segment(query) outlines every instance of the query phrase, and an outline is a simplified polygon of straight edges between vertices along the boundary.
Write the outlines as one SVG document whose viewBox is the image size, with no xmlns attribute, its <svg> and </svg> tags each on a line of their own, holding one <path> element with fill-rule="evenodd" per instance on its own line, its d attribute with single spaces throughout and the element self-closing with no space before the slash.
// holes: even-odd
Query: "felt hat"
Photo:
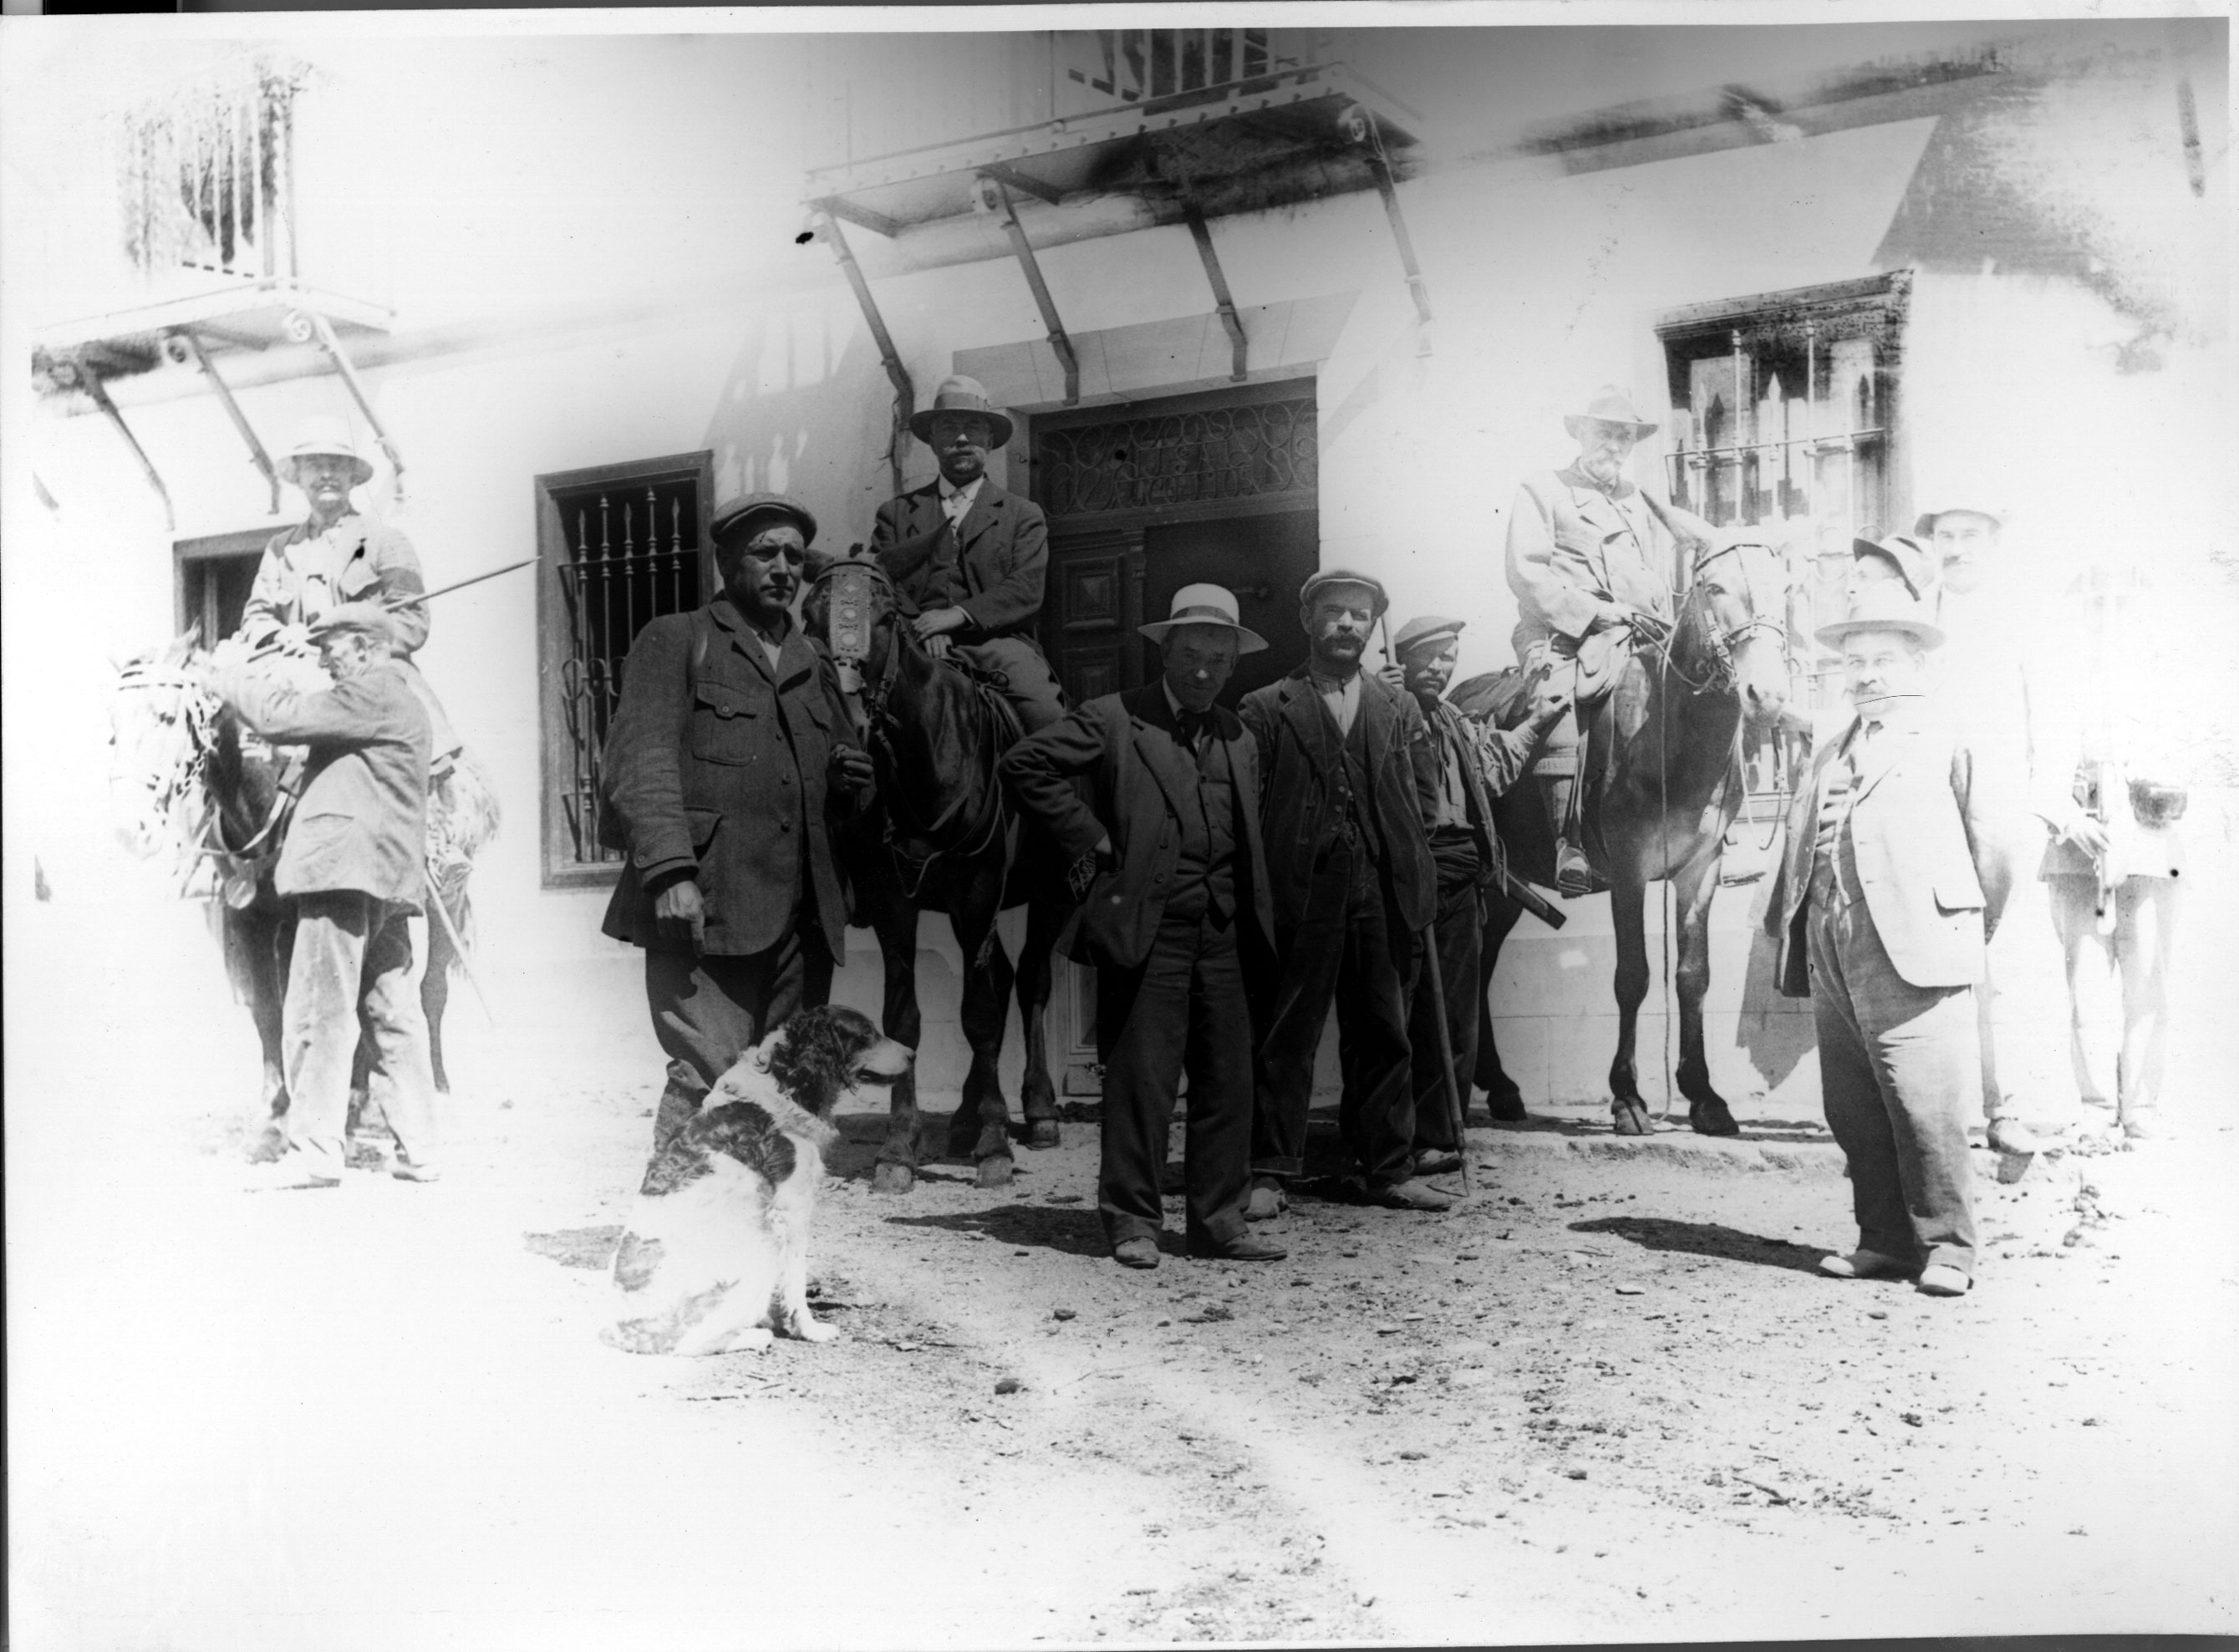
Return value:
<svg viewBox="0 0 2239 1652">
<path fill-rule="evenodd" d="M 1851 549 L 1854 562 L 1877 561 L 1890 567 L 1909 594 L 1916 600 L 1923 600 L 1934 585 L 1938 563 L 1931 550 L 1912 536 L 1895 534 L 1878 541 L 1860 538 L 1853 539 Z"/>
<path fill-rule="evenodd" d="M 917 439 L 930 443 L 933 418 L 940 413 L 976 414 L 987 419 L 991 428 L 991 447 L 1000 447 L 1008 442 L 1013 429 L 1013 421 L 1005 413 L 991 405 L 985 388 L 978 380 L 964 375 L 953 375 L 943 380 L 936 389 L 932 406 L 912 415 L 909 427 Z"/>
<path fill-rule="evenodd" d="M 773 493 L 759 493 L 728 500 L 716 509 L 710 524 L 711 539 L 717 545 L 758 517 L 789 518 L 801 531 L 805 545 L 814 540 L 817 526 L 814 514 L 804 506 L 787 496 Z"/>
<path fill-rule="evenodd" d="M 296 481 L 297 461 L 312 456 L 337 456 L 349 460 L 353 468 L 352 488 L 362 485 L 372 478 L 374 468 L 359 452 L 343 421 L 331 416 L 323 416 L 307 421 L 299 432 L 299 439 L 288 454 L 282 473 L 289 481 Z"/>
<path fill-rule="evenodd" d="M 1393 640 L 1394 655 L 1405 655 L 1412 649 L 1456 638 L 1466 624 L 1463 620 L 1437 616 L 1422 616 L 1410 620 L 1399 630 Z"/>
<path fill-rule="evenodd" d="M 1260 652 L 1269 646 L 1264 638 L 1240 624 L 1238 599 L 1227 588 L 1213 583 L 1198 583 L 1183 586 L 1173 595 L 1168 619 L 1139 627 L 1139 634 L 1154 642 L 1162 643 L 1170 632 L 1183 626 L 1210 625 L 1224 627 L 1239 634 L 1239 654 Z"/>
<path fill-rule="evenodd" d="M 1899 581 L 1880 580 L 1859 584 L 1851 594 L 1848 612 L 1843 620 L 1818 628 L 1814 634 L 1822 645 L 1838 648 L 1850 635 L 1859 631 L 1891 630 L 1910 634 L 1927 648 L 1941 647 L 1945 633 L 1926 619 L 1922 604 L 1910 594 Z"/>
<path fill-rule="evenodd" d="M 1597 389 L 1584 409 L 1565 415 L 1565 428 L 1574 439 L 1579 435 L 1581 424 L 1587 420 L 1631 426 L 1638 436 L 1644 437 L 1658 429 L 1658 422 L 1643 420 L 1630 392 L 1614 385 L 1605 385 Z"/>
<path fill-rule="evenodd" d="M 385 641 L 393 640 L 395 634 L 394 617 L 381 605 L 371 600 L 342 603 L 323 612 L 309 621 L 306 628 L 314 640 L 329 634 L 358 633 L 372 635 Z"/>
<path fill-rule="evenodd" d="M 1991 521 L 2001 532 L 2007 524 L 2010 511 L 2001 506 L 1969 502 L 1963 497 L 1939 501 L 1936 508 L 1923 511 L 1917 517 L 1912 532 L 1923 539 L 1933 534 L 1937 519 L 1942 515 L 1961 514 L 1979 515 Z"/>
<path fill-rule="evenodd" d="M 1332 584 L 1353 584 L 1366 587 L 1372 594 L 1372 617 L 1381 617 L 1389 607 L 1389 598 L 1380 581 L 1365 574 L 1345 569 L 1324 569 L 1317 572 L 1304 581 L 1298 594 L 1301 608 L 1311 607 L 1319 591 Z"/>
</svg>

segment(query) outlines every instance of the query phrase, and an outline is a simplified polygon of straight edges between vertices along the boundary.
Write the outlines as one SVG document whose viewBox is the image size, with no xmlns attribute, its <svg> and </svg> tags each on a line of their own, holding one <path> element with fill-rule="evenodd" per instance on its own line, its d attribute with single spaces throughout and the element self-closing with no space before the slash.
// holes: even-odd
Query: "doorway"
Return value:
<svg viewBox="0 0 2239 1652">
<path fill-rule="evenodd" d="M 175 609 L 180 631 L 198 626 L 202 647 L 208 647 L 237 633 L 266 543 L 280 530 L 269 527 L 175 542 Z"/>
</svg>

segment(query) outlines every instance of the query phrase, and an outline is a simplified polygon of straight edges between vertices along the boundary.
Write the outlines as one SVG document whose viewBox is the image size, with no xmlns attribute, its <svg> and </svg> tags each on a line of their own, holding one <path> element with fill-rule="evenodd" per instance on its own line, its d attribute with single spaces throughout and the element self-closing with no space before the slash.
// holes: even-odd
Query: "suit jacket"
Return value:
<svg viewBox="0 0 2239 1652">
<path fill-rule="evenodd" d="M 1043 820 L 1069 859 L 1088 853 L 1108 833 L 1119 863 L 1097 879 L 1057 942 L 1066 956 L 1095 967 L 1134 968 L 1147 956 L 1164 913 L 1179 855 L 1183 797 L 1199 783 L 1197 761 L 1176 742 L 1172 712 L 1160 680 L 1089 701 L 1060 720 L 1011 747 L 1000 771 L 1021 806 Z M 1237 816 L 1233 829 L 1239 911 L 1248 913 L 1261 941 L 1272 946 L 1274 924 L 1259 827 L 1258 750 L 1235 713 L 1217 707 L 1213 710 Z M 1091 801 L 1085 801 L 1071 782 L 1077 776 L 1089 777 Z"/>
<path fill-rule="evenodd" d="M 1986 942 L 1995 929 L 2012 885 L 2013 867 L 2003 839 L 1996 787 L 1951 723 L 1931 712 L 1887 722 L 1869 747 L 1850 808 L 1850 828 L 1869 916 L 1899 976 L 1916 987 L 1954 987 L 1976 984 L 1983 979 Z M 1783 860 L 1767 912 L 1767 929 L 1780 942 L 1775 981 L 1787 997 L 1810 996 L 1804 926 L 1819 811 L 1833 766 L 1844 760 L 1862 726 L 1857 720 L 1818 755 L 1809 786 L 1799 788 L 1790 807 Z"/>
<path fill-rule="evenodd" d="M 960 569 L 969 595 L 960 605 L 972 622 L 956 640 L 968 644 L 1005 635 L 1017 635 L 1039 647 L 1034 633 L 1043 603 L 1048 560 L 1046 521 L 1040 506 L 983 481 L 957 536 Z M 877 511 L 871 547 L 882 567 L 905 596 L 920 602 L 940 532 L 946 526 L 937 481 L 889 500 Z"/>
<path fill-rule="evenodd" d="M 238 666 L 221 673 L 215 686 L 253 730 L 270 741 L 309 746 L 305 780 L 275 869 L 275 887 L 282 896 L 353 890 L 416 908 L 423 899 L 431 733 L 428 715 L 407 679 L 408 665 L 392 659 L 380 661 L 360 676 L 323 690 L 306 693 L 272 674 Z"/>
<path fill-rule="evenodd" d="M 709 955 L 747 955 L 775 945 L 791 928 L 801 895 L 813 892 L 817 919 L 834 957 L 844 959 L 845 897 L 828 814 L 850 806 L 843 793 L 827 799 L 827 777 L 833 750 L 850 728 L 833 664 L 795 627 L 786 637 L 774 670 L 757 633 L 724 595 L 696 610 L 654 619 L 633 641 L 603 758 L 602 795 L 627 859 L 604 919 L 605 934 L 648 947 L 665 947 L 654 922 L 654 898 L 661 886 L 688 875 L 700 885 L 707 912 L 702 950 Z"/>
<path fill-rule="evenodd" d="M 1339 733 L 1302 666 L 1286 677 L 1244 697 L 1239 715 L 1257 742 L 1264 787 L 1260 822 L 1279 934 L 1291 933 L 1304 918 L 1316 859 L 1340 826 L 1336 781 L 1344 766 Z M 1383 872 L 1408 932 L 1418 932 L 1436 916 L 1436 876 L 1425 824 L 1436 811 L 1438 795 L 1438 753 L 1415 699 L 1363 671 L 1358 716 L 1364 720 L 1372 806 L 1384 846 Z"/>
<path fill-rule="evenodd" d="M 1506 570 L 1509 585 L 1518 599 L 1519 621 L 1513 636 L 1519 660 L 1528 647 L 1558 633 L 1574 639 L 1585 636 L 1596 619 L 1614 614 L 1613 603 L 1623 602 L 1666 614 L 1671 611 L 1672 536 L 1652 512 L 1638 488 L 1624 481 L 1612 495 L 1571 467 L 1526 477 L 1511 510 L 1506 541 Z"/>
<path fill-rule="evenodd" d="M 361 600 L 382 601 L 422 593 L 425 588 L 421 564 L 409 540 L 395 529 L 352 511 L 322 533 L 313 518 L 276 534 L 266 545 L 243 611 L 241 631 L 254 642 L 288 623 L 305 623 L 340 603 Z M 394 653 L 408 657 L 425 644 L 429 628 L 429 603 L 417 603 L 393 610 Z"/>
</svg>

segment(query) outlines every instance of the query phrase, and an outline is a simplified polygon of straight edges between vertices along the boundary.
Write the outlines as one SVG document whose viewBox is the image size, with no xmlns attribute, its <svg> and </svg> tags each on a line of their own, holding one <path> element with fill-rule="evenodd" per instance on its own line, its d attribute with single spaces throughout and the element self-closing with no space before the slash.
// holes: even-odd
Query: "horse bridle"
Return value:
<svg viewBox="0 0 2239 1652">
<path fill-rule="evenodd" d="M 1697 697 L 1732 688 L 1737 678 L 1735 650 L 1760 631 L 1779 638 L 1784 659 L 1787 650 L 1787 632 L 1783 622 L 1756 613 L 1754 596 L 1744 585 L 1744 594 L 1750 604 L 1750 617 L 1738 626 L 1724 632 L 1711 632 L 1709 644 L 1712 657 L 1710 672 L 1698 682 L 1678 665 L 1671 646 L 1678 631 L 1677 623 L 1666 635 L 1651 642 L 1664 667 Z M 1737 551 L 1743 541 L 1736 541 L 1721 546 L 1706 547 L 1696 557 L 1690 568 L 1689 595 L 1692 594 L 1704 569 L 1711 563 Z"/>
<path fill-rule="evenodd" d="M 189 757 L 168 776 L 146 781 L 157 811 L 167 818 L 192 788 L 203 793 L 200 824 L 193 830 L 185 846 L 189 858 L 188 881 L 191 881 L 193 866 L 204 859 L 217 860 L 236 872 L 255 867 L 267 853 L 287 813 L 291 797 L 276 787 L 270 812 L 245 845 L 236 848 L 217 839 L 221 813 L 207 794 L 208 773 L 212 748 L 216 702 L 196 680 L 186 673 L 128 666 L 119 675 L 119 691 L 176 690 L 188 733 Z"/>
</svg>

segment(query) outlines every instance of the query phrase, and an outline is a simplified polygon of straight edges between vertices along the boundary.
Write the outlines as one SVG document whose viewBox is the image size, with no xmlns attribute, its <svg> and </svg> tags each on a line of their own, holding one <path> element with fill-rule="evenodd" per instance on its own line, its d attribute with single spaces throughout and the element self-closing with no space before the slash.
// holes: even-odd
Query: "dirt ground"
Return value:
<svg viewBox="0 0 2239 1652">
<path fill-rule="evenodd" d="M 976 1646 L 1198 1641 L 1538 1641 L 2233 1628 L 2239 1491 L 2234 1132 L 2223 1110 L 2196 1096 L 2179 1142 L 2109 1158 L 2042 1162 L 2019 1184 L 1978 1181 L 1987 1258 L 1970 1298 L 1932 1303 L 1902 1285 L 1827 1282 L 1812 1264 L 1850 1237 L 1838 1156 L 1812 1122 L 1754 1120 L 1744 1143 L 1615 1140 L 1595 1113 L 1470 1132 L 1476 1196 L 1443 1217 L 1301 1198 L 1276 1226 L 1287 1261 L 1122 1271 L 1106 1258 L 1093 1211 L 1094 1124 L 1079 1116 L 1002 1191 L 941 1163 L 905 1198 L 868 1191 L 880 1118 L 850 1114 L 815 1235 L 821 1310 L 844 1338 L 696 1362 L 632 1357 L 596 1343 L 609 1291 L 601 1267 L 641 1165 L 650 1084 L 487 1082 L 454 1104 L 455 1174 L 426 1188 L 361 1171 L 336 1193 L 241 1193 L 228 1108 L 175 1102 L 169 1131 L 11 1132 L 11 1188 L 34 1198 L 37 1225 L 11 1219 L 11 1536 L 17 1645 L 83 1648 Z"/>
</svg>

